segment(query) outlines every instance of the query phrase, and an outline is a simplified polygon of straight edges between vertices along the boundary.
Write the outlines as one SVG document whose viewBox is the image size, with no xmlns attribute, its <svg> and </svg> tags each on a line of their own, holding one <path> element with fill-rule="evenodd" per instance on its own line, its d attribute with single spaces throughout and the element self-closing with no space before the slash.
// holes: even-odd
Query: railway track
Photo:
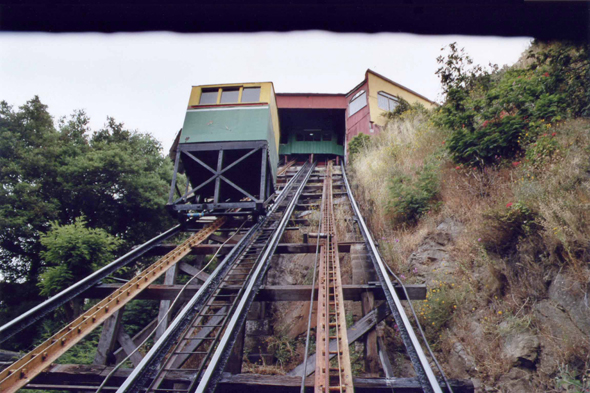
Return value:
<svg viewBox="0 0 590 393">
<path fill-rule="evenodd" d="M 334 211 L 335 197 L 348 199 L 356 223 L 385 294 L 387 306 L 395 320 L 423 391 L 428 392 L 442 392 L 441 384 L 434 373 L 402 305 L 389 274 L 362 216 L 350 188 L 344 167 L 334 166 L 331 162 L 319 171 L 314 163 L 306 162 L 290 179 L 286 169 L 294 169 L 295 163 L 290 161 L 280 174 L 282 179 L 289 179 L 278 194 L 268 214 L 253 224 L 179 312 L 166 330 L 118 388 L 110 386 L 107 391 L 117 389 L 117 393 L 138 392 L 171 392 L 185 393 L 215 391 L 235 344 L 244 328 L 247 313 L 262 283 L 272 257 L 287 225 L 294 222 L 293 214 L 297 206 L 321 206 L 320 228 L 316 238 L 321 249 L 319 261 L 315 382 L 315 392 L 354 392 L 354 387 L 349 354 L 339 254 L 339 242 Z M 118 308 L 123 299 L 130 300 L 160 275 L 170 263 L 176 263 L 190 252 L 190 248 L 203 241 L 215 231 L 220 230 L 236 233 L 236 229 L 226 225 L 231 215 L 209 222 L 191 238 L 153 265 L 128 286 L 134 289 L 132 294 L 125 286 L 58 333 L 68 335 L 66 340 L 60 342 L 62 336 L 48 340 L 52 347 L 63 347 L 49 356 L 44 353 L 45 347 L 40 347 L 0 373 L 0 391 L 12 392 L 23 386 L 68 348 L 72 346 Z M 145 250 L 180 230 L 176 227 L 145 245 Z M 116 269 L 113 267 L 83 284 L 87 288 Z M 173 378 L 179 372 L 190 375 L 189 382 Z M 29 313 L 19 324 L 41 317 L 35 313 Z M 47 307 L 57 307 L 58 302 L 50 299 Z M 129 264 L 134 254 L 118 264 Z M 309 184 L 310 179 L 321 180 L 321 184 Z M 15 332 L 14 325 L 0 331 Z M 58 295 L 60 302 L 72 293 Z M 84 324 L 88 325 L 81 334 L 79 328 Z M 308 375 L 304 366 L 303 379 Z"/>
<path fill-rule="evenodd" d="M 301 194 L 316 164 L 306 163 L 284 188 L 268 215 L 255 225 L 233 250 L 176 318 L 174 322 L 117 391 L 118 393 L 131 392 L 175 392 L 214 391 L 223 371 L 238 333 L 245 321 L 246 314 L 268 268 L 270 260 Z M 166 380 L 169 374 L 179 370 L 194 372 L 192 383 L 180 386 Z M 228 290 L 229 285 L 239 290 Z"/>
</svg>

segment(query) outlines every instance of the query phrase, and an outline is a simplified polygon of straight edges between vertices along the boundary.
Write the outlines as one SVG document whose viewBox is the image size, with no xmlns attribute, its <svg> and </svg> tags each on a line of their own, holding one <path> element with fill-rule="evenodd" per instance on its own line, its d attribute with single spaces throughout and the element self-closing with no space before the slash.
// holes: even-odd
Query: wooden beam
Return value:
<svg viewBox="0 0 590 393">
<path fill-rule="evenodd" d="M 186 273 L 191 276 L 195 276 L 204 283 L 209 277 L 209 274 L 203 272 L 189 264 L 185 262 L 181 261 L 178 265 L 178 268 L 182 271 Z"/>
<path fill-rule="evenodd" d="M 120 329 L 117 338 L 117 340 L 127 355 L 127 356 L 133 353 L 130 358 L 131 361 L 136 368 L 143 358 L 143 357 L 139 351 L 133 352 L 137 348 L 130 336 L 123 330 L 125 329 Z"/>
<path fill-rule="evenodd" d="M 160 338 L 167 328 L 171 316 L 168 311 L 170 310 L 171 300 L 161 300 L 159 305 L 158 322 L 158 326 L 154 338 L 154 342 Z M 171 267 L 166 271 L 164 281 L 164 285 L 173 285 L 175 282 L 177 271 L 178 264 Z M 183 262 L 179 262 L 182 264 Z"/>
<path fill-rule="evenodd" d="M 382 337 L 378 337 L 377 339 L 379 355 L 383 370 L 387 378 L 391 378 L 394 376 L 393 369 L 389 356 L 386 349 L 384 341 Z"/>
<path fill-rule="evenodd" d="M 98 365 L 105 365 L 113 362 L 108 361 L 109 356 L 114 350 L 119 330 L 124 309 L 124 307 L 115 312 L 114 314 L 105 321 L 98 344 L 93 364 Z"/>
<path fill-rule="evenodd" d="M 315 254 L 316 248 L 315 243 L 280 243 L 277 247 L 275 254 L 293 254 L 306 253 Z M 236 245 L 230 244 L 221 245 L 219 244 L 203 244 L 192 248 L 191 255 L 210 255 L 216 253 L 221 248 L 219 255 L 226 255 Z M 163 255 L 175 248 L 173 244 L 165 244 L 154 247 L 149 251 L 149 255 Z M 343 242 L 339 244 L 339 253 L 349 253 L 352 245 L 359 244 L 364 244 L 364 242 Z"/>
<path fill-rule="evenodd" d="M 379 306 L 379 307 L 363 317 L 347 330 L 348 343 L 351 344 L 373 328 L 378 323 L 386 318 L 391 312 L 386 302 L 385 302 Z M 316 355 L 314 354 L 308 357 L 306 372 L 306 377 L 315 372 L 316 359 Z M 299 376 L 303 375 L 304 370 L 303 363 L 302 363 L 286 375 Z M 336 351 L 338 346 L 337 338 L 333 340 L 330 340 L 329 351 Z M 329 356 L 331 360 L 334 356 L 333 354 Z"/>
<path fill-rule="evenodd" d="M 254 301 L 309 301 L 311 289 L 311 285 L 284 285 L 282 286 L 262 286 Z M 162 300 L 171 300 L 175 298 L 183 286 L 181 285 L 162 285 L 152 284 L 139 294 L 136 298 L 139 299 Z M 380 285 L 365 284 L 363 285 L 343 285 L 343 290 L 344 300 L 361 301 L 361 293 L 373 292 L 375 296 L 375 300 L 385 300 L 384 293 Z M 101 284 L 88 290 L 80 296 L 91 299 L 105 297 L 120 288 L 121 284 Z M 426 295 L 426 287 L 423 285 L 405 285 L 409 295 L 412 300 L 424 300 Z M 201 285 L 189 285 L 184 291 L 180 298 L 183 301 L 189 300 L 199 289 Z M 407 300 L 401 287 L 395 287 L 398 296 L 403 300 Z M 240 286 L 229 286 L 225 287 L 227 291 L 238 291 Z"/>
<path fill-rule="evenodd" d="M 157 324 L 157 318 L 156 318 L 146 326 L 132 338 L 132 343 L 136 346 L 141 344 L 153 331 Z M 117 365 L 127 356 L 126 353 L 122 347 L 121 347 L 114 352 Z"/>
<path fill-rule="evenodd" d="M 26 388 L 31 389 L 48 389 L 91 392 L 95 392 L 98 385 L 112 369 L 111 367 L 67 364 L 54 364 L 45 371 L 37 376 Z M 279 392 L 284 393 L 299 392 L 301 381 L 300 376 L 272 375 L 242 374 L 231 375 L 225 372 L 215 392 L 227 393 L 234 392 L 254 393 Z M 415 378 L 353 378 L 356 393 L 372 392 L 376 390 L 387 392 L 394 390 L 398 393 L 417 393 L 422 391 L 419 381 Z M 131 369 L 119 369 L 113 375 L 108 384 L 106 391 L 114 391 L 131 373 Z M 473 382 L 467 380 L 450 380 L 450 384 L 455 393 L 474 393 Z M 190 382 L 194 377 L 194 372 L 186 371 L 169 372 L 171 382 Z M 306 392 L 313 392 L 313 380 L 309 378 L 306 381 Z"/>
</svg>

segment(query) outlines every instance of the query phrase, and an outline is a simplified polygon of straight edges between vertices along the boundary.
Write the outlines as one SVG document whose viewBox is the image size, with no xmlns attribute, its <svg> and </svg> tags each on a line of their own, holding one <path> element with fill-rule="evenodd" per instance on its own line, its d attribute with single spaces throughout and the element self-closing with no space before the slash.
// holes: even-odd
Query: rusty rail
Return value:
<svg viewBox="0 0 590 393">
<path fill-rule="evenodd" d="M 338 239 L 336 234 L 333 210 L 332 175 L 332 161 L 327 165 L 324 179 L 321 236 L 325 236 L 325 242 L 321 249 L 319 271 L 316 350 L 317 358 L 315 376 L 315 392 L 353 392 L 352 373 L 349 352 L 341 277 L 340 264 L 338 252 Z M 337 340 L 337 348 L 334 352 L 330 350 L 329 345 L 332 339 Z M 331 355 L 335 355 L 332 361 L 330 359 Z"/>
<path fill-rule="evenodd" d="M 193 247 L 201 243 L 222 226 L 228 220 L 224 217 L 217 219 L 198 232 L 194 234 L 180 245 L 129 281 L 114 293 L 101 301 L 33 350 L 5 369 L 0 372 L 0 392 L 7 393 L 15 392 L 24 386 L 64 353 L 81 340 L 94 329 L 127 303 L 163 274 L 166 270 L 179 261 L 190 252 Z"/>
<path fill-rule="evenodd" d="M 283 166 L 277 173 L 277 175 L 281 175 L 285 173 L 288 169 L 296 163 L 296 159 L 292 159 Z"/>
</svg>

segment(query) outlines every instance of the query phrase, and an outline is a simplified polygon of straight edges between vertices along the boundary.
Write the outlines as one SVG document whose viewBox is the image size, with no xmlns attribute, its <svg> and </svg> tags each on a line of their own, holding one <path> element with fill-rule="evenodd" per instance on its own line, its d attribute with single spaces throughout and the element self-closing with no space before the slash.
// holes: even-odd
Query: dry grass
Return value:
<svg viewBox="0 0 590 393">
<path fill-rule="evenodd" d="M 389 224 L 390 216 L 388 208 L 389 200 L 389 179 L 401 174 L 414 177 L 416 168 L 423 167 L 425 159 L 440 150 L 444 136 L 441 131 L 435 129 L 424 113 L 408 113 L 388 124 L 384 131 L 374 137 L 371 144 L 356 156 L 352 166 L 354 184 L 356 188 L 355 193 L 362 208 L 370 219 L 373 230 L 379 233 L 391 229 Z"/>
<path fill-rule="evenodd" d="M 441 168 L 440 208 L 423 217 L 413 227 L 393 226 L 387 207 L 389 195 L 387 179 L 400 174 L 412 175 L 415 167 L 422 165 L 427 157 L 437 153 L 446 136 L 435 130 L 424 115 L 411 115 L 393 122 L 354 161 L 352 170 L 354 190 L 384 257 L 397 273 L 412 277 L 407 259 L 440 222 L 449 218 L 464 225 L 464 230 L 447 249 L 457 268 L 454 277 L 462 292 L 436 293 L 435 299 L 455 302 L 457 309 L 450 310 L 447 303 L 419 311 L 429 315 L 428 323 L 441 329 L 430 329 L 429 337 L 438 342 L 443 359 L 457 339 L 475 360 L 477 369 L 474 375 L 492 385 L 511 368 L 504 357 L 502 348 L 505 336 L 523 329 L 538 334 L 538 327 L 530 324 L 533 306 L 536 300 L 546 297 L 548 284 L 560 268 L 585 284 L 590 282 L 590 141 L 590 120 L 572 120 L 553 128 L 560 146 L 556 156 L 534 166 L 523 162 L 515 167 L 509 162 L 487 167 L 484 171 L 456 166 L 443 156 Z M 502 221 L 517 203 L 532 211 L 533 223 L 523 223 L 531 231 L 510 240 L 514 245 L 503 250 L 488 245 L 505 243 L 507 230 Z M 574 349 L 563 345 L 556 362 L 564 364 L 583 357 Z M 535 386 L 543 386 L 554 392 L 554 375 L 534 375 Z M 425 278 L 427 282 L 437 279 L 434 272 Z"/>
<path fill-rule="evenodd" d="M 543 229 L 540 234 L 549 254 L 549 262 L 554 264 L 567 263 L 583 281 L 590 281 L 590 272 L 587 265 L 590 250 L 588 244 L 590 237 L 590 159 L 588 154 L 590 146 L 590 121 L 579 119 L 563 124 L 555 129 L 557 140 L 561 146 L 557 158 L 540 169 L 532 171 L 523 168 L 517 172 L 518 177 L 513 186 L 516 197 L 538 212 L 539 222 Z"/>
</svg>

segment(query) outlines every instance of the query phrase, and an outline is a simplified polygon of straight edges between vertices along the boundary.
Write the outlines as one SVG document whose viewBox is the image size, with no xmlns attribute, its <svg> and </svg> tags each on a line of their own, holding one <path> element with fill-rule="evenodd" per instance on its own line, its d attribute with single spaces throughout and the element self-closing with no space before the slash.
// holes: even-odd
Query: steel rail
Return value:
<svg viewBox="0 0 590 393">
<path fill-rule="evenodd" d="M 360 212 L 360 210 L 352 193 L 344 166 L 342 164 L 342 174 L 345 182 L 346 190 L 363 237 L 369 248 L 368 252 L 381 282 L 387 301 L 396 322 L 400 330 L 400 334 L 414 367 L 417 376 L 424 391 L 428 393 L 442 393 L 441 386 L 434 373 L 406 314 L 399 298 L 387 273 L 386 267 L 377 249 L 367 226 Z"/>
<path fill-rule="evenodd" d="M 51 337 L 14 363 L 0 372 L 0 391 L 12 393 L 24 386 L 33 378 L 70 348 L 81 340 L 94 329 L 127 303 L 164 273 L 169 268 L 191 252 L 192 248 L 205 240 L 228 220 L 224 217 L 218 219 L 190 237 L 180 245 L 127 282 L 118 290 L 92 307 Z"/>
<path fill-rule="evenodd" d="M 132 392 L 138 392 L 142 391 L 152 372 L 154 372 L 163 358 L 174 344 L 176 340 L 187 327 L 190 323 L 192 319 L 203 306 L 212 292 L 221 281 L 223 277 L 229 270 L 246 245 L 259 229 L 262 223 L 258 223 L 252 227 L 234 248 L 229 253 L 185 306 L 177 315 L 169 325 L 167 329 L 148 352 L 123 383 L 117 390 L 117 393 Z"/>
<path fill-rule="evenodd" d="M 222 376 L 223 369 L 224 369 L 235 342 L 247 315 L 247 313 L 260 286 L 267 270 L 270 264 L 270 260 L 286 227 L 297 204 L 299 198 L 315 167 L 315 163 L 311 164 L 307 163 L 302 168 L 299 173 L 303 173 L 307 170 L 304 178 L 294 194 L 290 196 L 289 204 L 284 212 L 280 221 L 276 229 L 263 254 L 257 262 L 255 270 L 247 284 L 245 295 L 240 298 L 240 301 L 230 320 L 213 356 L 198 385 L 194 391 L 199 392 L 208 392 L 213 393 Z"/>
<path fill-rule="evenodd" d="M 163 334 L 119 388 L 117 393 L 145 391 L 144 387 L 154 372 L 158 372 L 162 361 L 180 336 L 189 326 L 227 274 L 243 252 L 248 248 L 257 235 L 261 233 L 264 224 L 270 214 L 274 213 L 285 199 L 289 190 L 303 171 L 301 169 L 288 183 L 278 197 L 276 201 L 272 206 L 268 215 L 263 217 L 257 224 L 253 226 L 234 248 L 229 253 L 186 305 L 178 314 Z"/>
<path fill-rule="evenodd" d="M 100 281 L 119 269 L 129 264 L 163 241 L 178 233 L 181 229 L 181 224 L 172 228 L 148 241 L 122 256 L 73 285 L 36 306 L 20 316 L 0 327 L 0 344 L 51 312 L 95 285 Z"/>
</svg>

